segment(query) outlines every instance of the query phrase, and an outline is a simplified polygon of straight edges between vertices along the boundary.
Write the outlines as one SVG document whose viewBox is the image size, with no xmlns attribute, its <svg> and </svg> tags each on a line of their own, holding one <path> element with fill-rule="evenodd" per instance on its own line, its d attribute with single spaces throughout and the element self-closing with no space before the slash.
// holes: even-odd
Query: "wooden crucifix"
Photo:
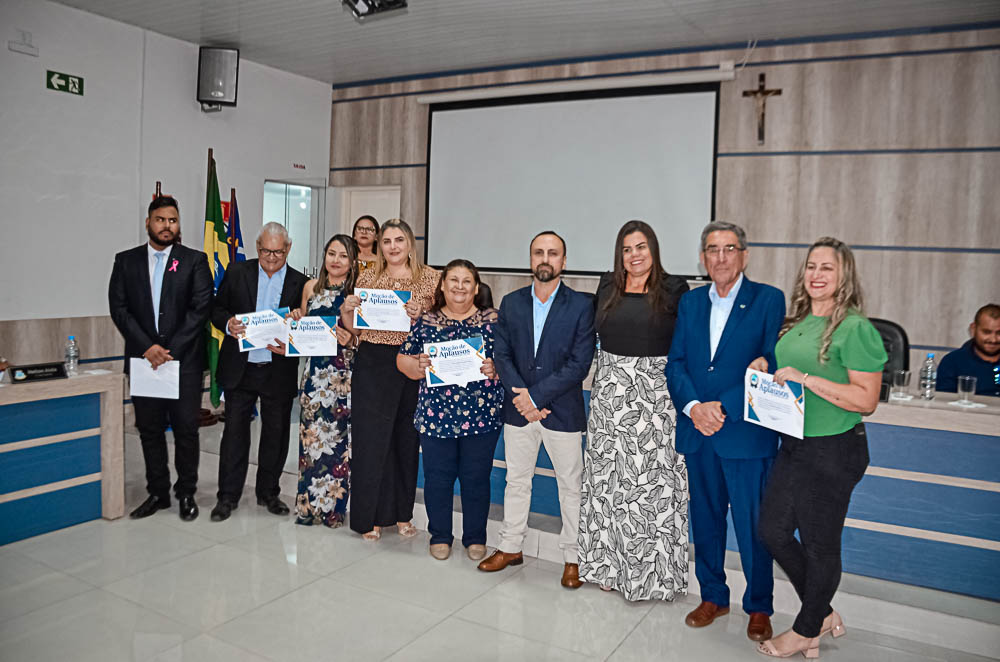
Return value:
<svg viewBox="0 0 1000 662">
<path fill-rule="evenodd" d="M 753 97 L 756 105 L 757 119 L 757 145 L 764 145 L 765 139 L 765 125 L 766 99 L 771 96 L 777 96 L 781 95 L 782 89 L 766 89 L 764 73 L 760 73 L 758 79 L 758 86 L 756 89 L 746 90 L 741 93 L 743 97 Z"/>
</svg>

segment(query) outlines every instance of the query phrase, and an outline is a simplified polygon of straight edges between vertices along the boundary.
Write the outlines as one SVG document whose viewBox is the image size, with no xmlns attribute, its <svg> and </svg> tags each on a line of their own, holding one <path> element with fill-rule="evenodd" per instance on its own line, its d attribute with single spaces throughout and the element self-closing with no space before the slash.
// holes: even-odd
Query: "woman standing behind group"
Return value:
<svg viewBox="0 0 1000 662">
<path fill-rule="evenodd" d="M 419 384 L 398 371 L 395 360 L 408 332 L 362 330 L 355 359 L 352 402 L 353 406 L 352 497 L 350 526 L 367 540 L 379 540 L 382 527 L 397 525 L 401 535 L 409 538 L 418 532 L 411 523 L 418 468 L 419 438 L 413 422 Z M 403 220 L 393 219 L 385 222 L 379 235 L 376 266 L 361 273 L 355 286 L 362 288 L 411 291 L 411 297 L 405 305 L 410 319 L 416 319 L 431 306 L 439 276 L 437 271 L 423 264 L 417 252 L 413 232 Z M 349 295 L 341 308 L 342 322 L 353 333 L 354 312 L 361 302 L 357 295 Z"/>
<path fill-rule="evenodd" d="M 819 637 L 830 632 L 836 637 L 846 633 L 842 619 L 830 606 L 841 577 L 841 538 L 852 491 L 863 476 L 870 460 L 862 415 L 874 412 L 878 402 L 882 372 L 887 356 L 879 333 L 862 313 L 863 298 L 853 256 L 847 244 L 826 236 L 813 243 L 801 268 L 791 299 L 791 313 L 781 329 L 775 352 L 778 367 L 773 378 L 780 384 L 797 381 L 803 387 L 805 400 L 804 439 L 781 435 L 781 447 L 772 469 L 761 507 L 759 526 L 761 539 L 788 577 L 801 600 L 801 608 L 790 630 L 759 645 L 758 651 L 771 657 L 788 657 L 801 651 L 807 657 L 819 657 Z M 766 360 L 760 358 L 749 367 L 767 371 Z"/>
<path fill-rule="evenodd" d="M 305 525 L 320 524 L 333 528 L 343 526 L 350 489 L 351 379 L 355 337 L 338 323 L 337 332 L 338 353 L 334 356 L 311 356 L 303 374 L 300 389 L 300 425 L 299 478 L 296 505 L 296 523 Z M 353 238 L 338 233 L 329 240 L 324 249 L 324 267 L 318 277 L 307 282 L 302 293 L 301 308 L 290 316 L 296 319 L 305 316 L 338 316 L 346 295 L 352 293 L 356 274 L 355 262 L 357 254 Z"/>
<path fill-rule="evenodd" d="M 379 225 L 376 219 L 370 215 L 363 215 L 356 220 L 353 227 L 352 235 L 358 246 L 356 262 L 359 273 L 375 267 L 377 258 L 377 242 L 379 230 Z"/>
<path fill-rule="evenodd" d="M 490 302 L 475 265 L 459 258 L 450 262 L 442 273 L 431 309 L 419 318 L 400 350 L 397 362 L 400 371 L 421 384 L 414 423 L 420 435 L 424 473 L 424 498 L 427 511 L 431 555 L 438 560 L 448 559 L 454 539 L 452 533 L 453 492 L 456 478 L 460 483 L 463 518 L 463 543 L 470 559 L 477 561 L 486 556 L 486 527 L 490 504 L 490 481 L 494 454 L 502 423 L 500 416 L 505 394 L 493 366 L 494 329 L 498 313 Z M 485 359 L 481 372 L 487 379 L 466 384 L 427 388 L 424 377 L 431 360 L 425 349 L 426 343 L 436 343 L 480 338 Z"/>
<path fill-rule="evenodd" d="M 596 327 L 600 343 L 592 393 L 583 481 L 579 539 L 581 580 L 619 591 L 629 600 L 672 599 L 677 593 L 686 593 L 688 572 L 687 479 L 685 460 L 674 449 L 675 410 L 667 389 L 664 370 L 673 334 L 679 298 L 689 289 L 685 279 L 667 274 L 661 266 L 657 237 L 649 224 L 633 219 L 620 228 L 615 246 L 614 271 L 601 278 L 597 294 Z"/>
</svg>

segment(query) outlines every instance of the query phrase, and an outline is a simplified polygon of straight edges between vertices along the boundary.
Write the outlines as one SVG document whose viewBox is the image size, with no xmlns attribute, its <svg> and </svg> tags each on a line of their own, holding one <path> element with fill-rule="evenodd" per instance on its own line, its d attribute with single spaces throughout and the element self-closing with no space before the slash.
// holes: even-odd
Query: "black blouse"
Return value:
<svg viewBox="0 0 1000 662">
<path fill-rule="evenodd" d="M 602 276 L 596 295 L 596 327 L 602 351 L 622 356 L 666 356 L 669 351 L 675 324 L 679 299 L 689 288 L 686 280 L 678 276 L 669 275 L 660 285 L 666 310 L 660 313 L 654 313 L 650 306 L 648 294 L 625 293 L 613 309 L 605 312 L 604 306 L 614 293 L 615 286 L 613 274 L 609 272 Z"/>
</svg>

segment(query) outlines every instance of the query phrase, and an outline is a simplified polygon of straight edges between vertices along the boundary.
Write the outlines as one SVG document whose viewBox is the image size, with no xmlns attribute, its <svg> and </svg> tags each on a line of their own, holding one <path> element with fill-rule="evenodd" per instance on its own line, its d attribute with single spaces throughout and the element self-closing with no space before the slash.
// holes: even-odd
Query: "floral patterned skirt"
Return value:
<svg viewBox="0 0 1000 662">
<path fill-rule="evenodd" d="M 671 600 L 678 594 L 686 594 L 688 585 L 688 483 L 684 457 L 676 452 L 674 442 L 675 409 L 669 395 L 664 374 L 667 357 L 626 357 L 599 350 L 597 367 L 592 392 L 582 487 L 579 541 L 580 579 L 618 590 L 630 601 L 652 599 Z"/>
<path fill-rule="evenodd" d="M 298 493 L 296 500 L 296 523 L 306 525 L 321 524 L 334 528 L 343 526 L 350 487 L 350 457 L 351 373 L 349 356 L 312 357 L 303 375 L 300 392 L 301 413 Z"/>
</svg>

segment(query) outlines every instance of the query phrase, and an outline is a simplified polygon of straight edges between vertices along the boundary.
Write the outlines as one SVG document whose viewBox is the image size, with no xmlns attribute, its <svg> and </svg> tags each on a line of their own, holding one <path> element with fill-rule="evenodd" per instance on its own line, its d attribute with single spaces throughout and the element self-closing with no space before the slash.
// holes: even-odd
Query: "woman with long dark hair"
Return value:
<svg viewBox="0 0 1000 662">
<path fill-rule="evenodd" d="M 377 242 L 379 231 L 379 223 L 372 215 L 362 215 L 355 221 L 352 231 L 352 236 L 357 243 L 358 248 L 356 262 L 359 273 L 375 267 L 377 258 Z"/>
<path fill-rule="evenodd" d="M 333 528 L 343 526 L 350 489 L 351 415 L 351 382 L 355 337 L 338 323 L 337 332 L 338 353 L 334 356 L 311 356 L 302 376 L 300 390 L 299 478 L 296 505 L 296 523 L 305 525 L 320 524 Z M 317 278 L 308 281 L 303 290 L 300 309 L 290 316 L 297 319 L 303 316 L 337 316 L 345 297 L 353 291 L 356 274 L 356 248 L 353 238 L 337 233 L 326 243 L 323 253 L 323 267 Z"/>
<path fill-rule="evenodd" d="M 602 276 L 597 293 L 596 329 L 600 343 L 592 392 L 583 478 L 579 541 L 580 557 L 580 579 L 623 594 L 627 600 L 670 599 L 687 591 L 688 564 L 687 475 L 684 458 L 674 448 L 675 409 L 668 392 L 664 372 L 681 295 L 689 289 L 685 279 L 667 274 L 661 265 L 658 242 L 652 227 L 640 220 L 627 221 L 616 236 L 613 271 Z"/>
<path fill-rule="evenodd" d="M 424 470 L 424 495 L 430 535 L 430 555 L 439 560 L 448 559 L 454 539 L 452 533 L 453 497 L 456 478 L 460 484 L 463 520 L 462 542 L 470 559 L 480 561 L 486 554 L 486 527 L 490 504 L 490 481 L 494 454 L 502 423 L 500 416 L 505 395 L 493 365 L 494 332 L 498 311 L 491 306 L 476 267 L 468 260 L 458 259 L 448 263 L 441 275 L 432 307 L 416 321 L 397 358 L 397 366 L 402 373 L 421 384 L 414 424 L 420 435 Z M 456 340 L 481 341 L 481 352 L 485 360 L 481 371 L 485 379 L 462 385 L 427 387 L 424 371 L 432 364 L 425 345 Z"/>
<path fill-rule="evenodd" d="M 771 657 L 789 657 L 800 652 L 807 657 L 819 657 L 819 637 L 830 632 L 835 637 L 845 633 L 844 623 L 831 604 L 841 577 L 841 538 L 852 491 L 864 474 L 870 458 L 862 416 L 874 412 L 878 402 L 883 367 L 888 358 L 879 333 L 863 314 L 863 294 L 852 251 L 846 244 L 829 236 L 817 240 L 810 248 L 799 271 L 791 299 L 791 310 L 780 331 L 775 353 L 778 368 L 773 378 L 780 384 L 793 381 L 802 386 L 805 408 L 804 439 L 781 434 L 781 447 L 773 465 L 761 507 L 759 522 L 759 537 L 791 581 L 802 603 L 791 630 L 759 644 L 758 651 Z M 758 358 L 749 367 L 767 372 L 766 359 Z"/>
<path fill-rule="evenodd" d="M 370 541 L 379 540 L 382 527 L 396 525 L 401 536 L 412 537 L 418 532 L 411 522 L 415 495 L 418 468 L 419 438 L 413 424 L 419 383 L 398 372 L 396 358 L 408 332 L 363 329 L 355 359 L 352 402 L 354 411 L 353 426 L 351 528 Z M 439 277 L 437 270 L 423 264 L 416 249 L 416 241 L 410 226 L 398 218 L 385 221 L 380 231 L 376 266 L 361 273 L 356 287 L 365 288 L 410 291 L 412 295 L 406 305 L 407 314 L 413 321 L 431 306 Z M 343 324 L 353 333 L 354 311 L 360 304 L 359 296 L 349 295 L 341 308 Z"/>
</svg>

